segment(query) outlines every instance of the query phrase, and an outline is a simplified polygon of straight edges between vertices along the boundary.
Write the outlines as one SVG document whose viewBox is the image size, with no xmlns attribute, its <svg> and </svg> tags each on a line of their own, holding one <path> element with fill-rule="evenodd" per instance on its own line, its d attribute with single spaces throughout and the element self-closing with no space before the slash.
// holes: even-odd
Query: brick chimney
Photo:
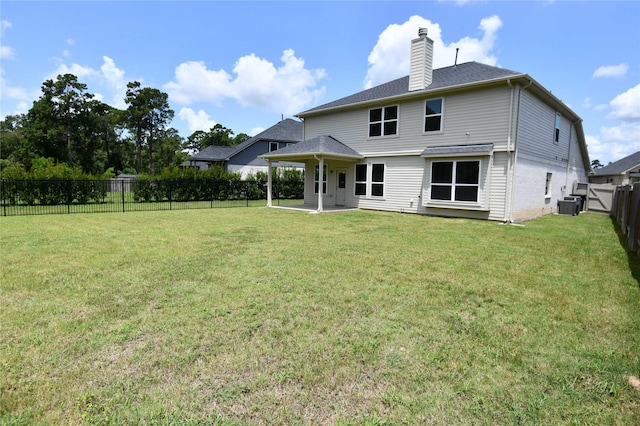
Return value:
<svg viewBox="0 0 640 426">
<path fill-rule="evenodd" d="M 411 41 L 411 48 L 410 69 L 409 84 L 408 91 L 422 90 L 428 87 L 432 82 L 433 60 L 433 40 L 427 37 L 427 28 L 420 28 L 418 32 L 418 38 Z"/>
</svg>

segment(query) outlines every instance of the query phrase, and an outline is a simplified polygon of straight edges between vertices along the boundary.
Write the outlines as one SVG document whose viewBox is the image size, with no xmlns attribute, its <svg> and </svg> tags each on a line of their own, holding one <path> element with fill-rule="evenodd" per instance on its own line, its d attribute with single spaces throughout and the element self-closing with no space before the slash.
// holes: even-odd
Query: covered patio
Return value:
<svg viewBox="0 0 640 426">
<path fill-rule="evenodd" d="M 271 171 L 275 161 L 301 162 L 305 164 L 305 172 L 309 173 L 309 164 L 318 165 L 320 180 L 323 184 L 318 186 L 316 202 L 310 202 L 307 196 L 307 190 L 305 181 L 305 204 L 293 206 L 281 206 L 277 208 L 283 208 L 312 211 L 316 213 L 338 211 L 352 210 L 356 208 L 339 205 L 326 206 L 323 199 L 325 180 L 324 175 L 325 165 L 330 161 L 354 164 L 363 160 L 364 156 L 332 137 L 327 135 L 323 135 L 259 156 L 268 161 L 268 170 Z M 274 207 L 272 203 L 272 173 L 269 171 L 267 186 L 267 207 Z"/>
</svg>

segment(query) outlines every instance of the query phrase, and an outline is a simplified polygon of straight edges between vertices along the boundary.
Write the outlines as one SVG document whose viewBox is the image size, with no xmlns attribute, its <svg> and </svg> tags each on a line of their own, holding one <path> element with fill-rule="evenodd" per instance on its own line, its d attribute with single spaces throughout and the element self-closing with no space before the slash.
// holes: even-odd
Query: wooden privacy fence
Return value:
<svg viewBox="0 0 640 426">
<path fill-rule="evenodd" d="M 618 186 L 615 191 L 611 214 L 614 219 L 619 226 L 623 234 L 627 237 L 628 248 L 640 256 L 640 182 L 633 185 Z"/>
</svg>

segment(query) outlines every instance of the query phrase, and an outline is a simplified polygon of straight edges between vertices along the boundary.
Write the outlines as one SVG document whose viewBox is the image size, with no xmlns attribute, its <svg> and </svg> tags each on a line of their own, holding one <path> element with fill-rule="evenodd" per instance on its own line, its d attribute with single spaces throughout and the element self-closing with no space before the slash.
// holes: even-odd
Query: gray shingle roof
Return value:
<svg viewBox="0 0 640 426">
<path fill-rule="evenodd" d="M 326 135 L 322 135 L 302 142 L 285 147 L 261 156 L 263 158 L 293 157 L 296 156 L 308 156 L 316 154 L 328 155 L 338 157 L 357 158 L 364 158 L 361 154 L 332 137 Z"/>
<path fill-rule="evenodd" d="M 188 161 L 223 161 L 231 154 L 236 151 L 236 147 L 218 146 L 212 145 L 197 153 L 190 157 Z"/>
<path fill-rule="evenodd" d="M 640 165 L 640 151 L 637 152 L 615 162 L 601 168 L 594 170 L 594 174 L 600 176 L 621 175 L 630 170 Z"/>
<path fill-rule="evenodd" d="M 421 92 L 428 93 L 429 91 L 467 84 L 504 78 L 522 75 L 522 73 L 517 72 L 506 69 L 474 62 L 469 62 L 454 66 L 436 69 L 433 72 L 432 84 Z M 354 94 L 307 110 L 298 115 L 303 116 L 307 113 L 315 112 L 342 106 L 392 97 L 410 93 L 408 89 L 409 81 L 409 75 L 380 85 Z"/>
<path fill-rule="evenodd" d="M 303 123 L 299 121 L 287 118 L 251 138 L 235 147 L 237 152 L 239 152 L 261 140 L 267 140 L 277 142 L 301 142 L 303 135 Z"/>
<path fill-rule="evenodd" d="M 433 147 L 428 147 L 420 154 L 425 157 L 430 156 L 455 155 L 461 155 L 490 154 L 493 150 L 493 144 L 478 144 L 474 145 L 461 145 L 455 146 Z"/>
<path fill-rule="evenodd" d="M 221 161 L 227 161 L 231 157 L 259 141 L 264 140 L 279 142 L 301 142 L 303 134 L 303 123 L 299 121 L 287 118 L 283 120 L 240 144 L 234 147 L 220 146 L 210 146 L 192 156 L 183 164 L 188 165 L 190 161 L 207 161 L 212 162 Z"/>
</svg>

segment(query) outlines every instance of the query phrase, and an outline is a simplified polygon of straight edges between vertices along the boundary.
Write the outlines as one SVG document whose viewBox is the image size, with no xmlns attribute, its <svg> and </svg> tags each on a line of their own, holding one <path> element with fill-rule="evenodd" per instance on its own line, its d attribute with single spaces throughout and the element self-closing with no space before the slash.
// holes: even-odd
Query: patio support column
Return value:
<svg viewBox="0 0 640 426">
<path fill-rule="evenodd" d="M 322 212 L 323 210 L 323 198 L 324 178 L 324 173 L 323 175 L 324 167 L 324 160 L 322 156 L 320 156 L 319 163 L 319 171 L 318 198 L 318 212 Z"/>
<path fill-rule="evenodd" d="M 267 172 L 268 176 L 267 185 L 267 207 L 272 207 L 272 160 L 268 158 L 268 167 Z"/>
</svg>

